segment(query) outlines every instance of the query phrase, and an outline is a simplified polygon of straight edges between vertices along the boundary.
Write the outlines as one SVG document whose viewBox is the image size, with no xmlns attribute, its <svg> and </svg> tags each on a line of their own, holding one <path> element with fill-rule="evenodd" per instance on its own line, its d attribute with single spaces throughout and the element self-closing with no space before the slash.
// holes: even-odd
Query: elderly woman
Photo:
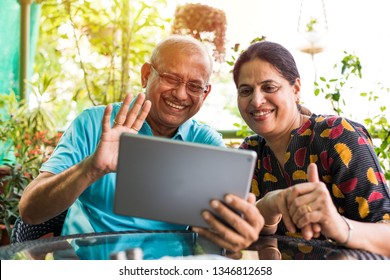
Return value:
<svg viewBox="0 0 390 280">
<path fill-rule="evenodd" d="M 303 112 L 300 104 L 301 79 L 294 59 L 289 51 L 277 43 L 262 41 L 252 45 L 240 55 L 234 67 L 233 74 L 238 93 L 237 98 L 240 114 L 248 125 L 256 134 L 245 139 L 240 148 L 257 151 L 258 157 L 258 164 L 253 177 L 252 190 L 257 196 L 257 207 L 264 217 L 266 226 L 262 229 L 263 234 L 295 232 L 299 229 L 305 240 L 320 236 L 345 247 L 368 250 L 372 252 L 390 256 L 390 224 L 390 199 L 389 190 L 368 133 L 362 125 L 342 117 L 336 116 L 309 114 Z"/>
</svg>

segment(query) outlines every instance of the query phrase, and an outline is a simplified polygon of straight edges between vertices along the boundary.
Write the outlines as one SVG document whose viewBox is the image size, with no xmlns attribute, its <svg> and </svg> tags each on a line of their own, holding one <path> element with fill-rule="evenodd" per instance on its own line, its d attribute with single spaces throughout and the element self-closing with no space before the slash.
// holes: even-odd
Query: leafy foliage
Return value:
<svg viewBox="0 0 390 280">
<path fill-rule="evenodd" d="M 11 236 L 12 226 L 19 214 L 18 205 L 23 191 L 25 187 L 29 182 L 28 177 L 24 176 L 21 165 L 17 164 L 5 164 L 9 169 L 9 173 L 5 176 L 0 179 L 0 223 L 5 225 L 8 235 Z"/>
<path fill-rule="evenodd" d="M 55 131 L 50 112 L 40 106 L 30 109 L 24 100 L 19 102 L 13 92 L 9 95 L 1 95 L 0 108 L 9 113 L 0 117 L 0 141 L 4 143 L 3 159 L 4 165 L 9 168 L 9 173 L 0 179 L 0 223 L 5 224 L 10 236 L 11 231 L 10 224 L 11 226 L 19 214 L 18 205 L 21 195 L 25 187 L 38 175 L 41 164 L 49 158 L 61 135 Z"/>
<path fill-rule="evenodd" d="M 347 102 L 344 96 L 343 92 L 348 86 L 353 87 L 352 82 L 356 82 L 356 78 L 362 79 L 362 66 L 359 57 L 355 55 L 348 53 L 344 51 L 345 56 L 341 59 L 341 64 L 335 64 L 334 68 L 340 68 L 340 77 L 338 78 L 327 79 L 324 77 L 320 77 L 320 81 L 315 83 L 315 91 L 314 93 L 317 97 L 321 92 L 325 97 L 325 99 L 329 100 L 332 106 L 333 111 L 335 111 L 337 115 L 343 114 L 343 107 L 347 106 Z M 350 79 L 352 80 L 350 83 Z"/>
<path fill-rule="evenodd" d="M 236 43 L 231 49 L 232 49 L 233 53 L 230 59 L 232 59 L 226 61 L 229 66 L 233 67 L 238 57 L 243 51 L 241 48 L 241 44 L 240 43 Z M 249 45 L 253 44 L 254 43 L 266 40 L 266 37 L 264 36 L 260 36 L 262 37 L 257 37 L 250 41 Z M 231 73 L 233 70 L 232 68 Z"/>
<path fill-rule="evenodd" d="M 166 32 L 169 19 L 163 19 L 159 14 L 159 8 L 166 5 L 166 0 L 133 1 L 123 0 L 97 1 L 87 0 L 83 1 L 73 0 L 44 0 L 42 4 L 42 9 L 40 27 L 40 34 L 37 49 L 37 54 L 34 72 L 36 81 L 42 79 L 42 73 L 55 74 L 56 93 L 60 105 L 65 100 L 75 100 L 74 108 L 67 106 L 67 112 L 74 109 L 76 114 L 84 108 L 93 105 L 105 104 L 123 100 L 125 94 L 131 92 L 135 95 L 141 90 L 140 79 L 140 65 L 147 60 L 149 55 L 155 44 Z"/>
<path fill-rule="evenodd" d="M 315 18 L 313 17 L 312 16 L 306 24 L 305 27 L 305 32 L 314 32 L 316 29 L 316 25 L 318 25 L 318 20 Z"/>
</svg>

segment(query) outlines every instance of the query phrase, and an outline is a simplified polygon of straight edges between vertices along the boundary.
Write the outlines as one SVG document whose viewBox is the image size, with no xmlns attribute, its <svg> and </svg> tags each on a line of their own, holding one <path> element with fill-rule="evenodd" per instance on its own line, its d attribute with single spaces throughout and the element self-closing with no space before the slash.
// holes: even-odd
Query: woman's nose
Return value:
<svg viewBox="0 0 390 280">
<path fill-rule="evenodd" d="M 262 104 L 265 103 L 266 100 L 263 92 L 258 88 L 256 89 L 254 89 L 254 91 L 252 95 L 251 102 L 254 106 L 257 106 Z"/>
</svg>

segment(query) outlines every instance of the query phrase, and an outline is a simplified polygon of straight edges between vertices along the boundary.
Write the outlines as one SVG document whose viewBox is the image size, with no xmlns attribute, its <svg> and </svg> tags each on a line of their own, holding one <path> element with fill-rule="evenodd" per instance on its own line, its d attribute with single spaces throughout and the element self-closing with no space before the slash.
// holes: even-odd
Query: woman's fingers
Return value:
<svg viewBox="0 0 390 280">
<path fill-rule="evenodd" d="M 314 163 L 310 163 L 312 164 L 309 164 L 307 172 L 308 180 L 310 182 L 320 182 L 319 178 L 317 165 Z"/>
</svg>

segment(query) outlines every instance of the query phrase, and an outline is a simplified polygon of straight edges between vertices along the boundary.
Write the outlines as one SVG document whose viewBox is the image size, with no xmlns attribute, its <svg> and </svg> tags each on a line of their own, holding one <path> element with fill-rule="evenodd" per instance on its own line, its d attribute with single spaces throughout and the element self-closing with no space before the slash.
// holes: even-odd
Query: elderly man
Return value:
<svg viewBox="0 0 390 280">
<path fill-rule="evenodd" d="M 69 207 L 62 233 L 63 235 L 79 233 L 132 230 L 152 230 L 185 229 L 183 226 L 133 217 L 124 217 L 113 213 L 113 204 L 120 133 L 126 132 L 165 137 L 180 140 L 220 146 L 224 145 L 220 134 L 208 126 L 191 119 L 199 110 L 212 89 L 209 80 L 212 70 L 212 60 L 204 46 L 193 38 L 182 36 L 171 36 L 157 45 L 151 56 L 150 62 L 143 65 L 141 70 L 142 78 L 142 85 L 145 89 L 145 93 L 140 93 L 133 102 L 129 94 L 123 102 L 90 108 L 82 112 L 73 122 L 64 134 L 52 156 L 42 167 L 40 175 L 25 189 L 20 204 L 21 217 L 27 223 L 35 224 L 43 222 L 59 214 Z M 208 212 L 203 213 L 203 217 L 211 226 L 212 230 L 195 227 L 192 230 L 208 238 L 225 249 L 236 252 L 250 244 L 257 239 L 264 222 L 263 218 L 254 205 L 256 199 L 251 195 L 247 201 L 231 194 L 226 196 L 225 203 L 244 214 L 240 217 L 221 202 L 215 200 L 211 202 L 211 207 L 232 226 L 233 230 L 218 221 Z"/>
</svg>

